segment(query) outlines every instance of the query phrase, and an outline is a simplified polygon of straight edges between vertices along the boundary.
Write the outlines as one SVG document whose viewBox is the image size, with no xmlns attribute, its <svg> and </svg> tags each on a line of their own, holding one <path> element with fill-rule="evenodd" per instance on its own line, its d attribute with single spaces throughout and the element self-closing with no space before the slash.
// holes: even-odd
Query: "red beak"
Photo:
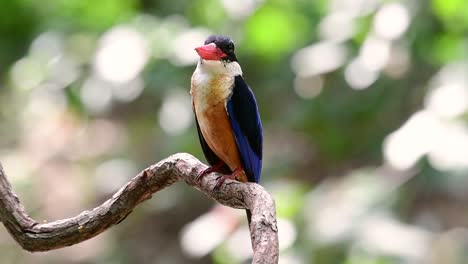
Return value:
<svg viewBox="0 0 468 264">
<path fill-rule="evenodd" d="M 202 59 L 207 60 L 221 60 L 222 58 L 228 56 L 218 48 L 214 43 L 210 43 L 210 44 L 205 45 L 195 48 L 195 50 Z"/>
</svg>

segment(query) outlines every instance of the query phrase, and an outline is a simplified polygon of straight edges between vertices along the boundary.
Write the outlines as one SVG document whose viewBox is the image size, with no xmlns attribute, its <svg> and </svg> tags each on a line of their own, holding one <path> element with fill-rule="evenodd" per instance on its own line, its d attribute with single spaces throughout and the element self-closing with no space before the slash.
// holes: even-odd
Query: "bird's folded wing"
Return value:
<svg viewBox="0 0 468 264">
<path fill-rule="evenodd" d="M 248 178 L 252 182 L 259 182 L 260 178 L 262 163 L 262 153 L 263 143 L 262 126 L 258 109 L 255 97 L 252 91 L 245 82 L 241 75 L 235 76 L 235 79 L 232 94 L 228 100 L 226 106 L 230 121 L 233 130 L 243 166 Z"/>
</svg>

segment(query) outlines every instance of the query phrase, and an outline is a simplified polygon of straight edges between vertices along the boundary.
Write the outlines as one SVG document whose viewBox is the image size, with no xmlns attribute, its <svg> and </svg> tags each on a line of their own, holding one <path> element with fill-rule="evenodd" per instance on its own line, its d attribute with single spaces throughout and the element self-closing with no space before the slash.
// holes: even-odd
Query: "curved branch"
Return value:
<svg viewBox="0 0 468 264">
<path fill-rule="evenodd" d="M 211 198 L 227 206 L 237 208 L 250 209 L 252 216 L 250 228 L 254 254 L 253 263 L 278 263 L 278 244 L 277 229 L 274 200 L 268 192 L 258 184 L 250 183 L 244 183 L 228 180 L 218 190 L 213 190 L 219 175 L 213 174 L 207 175 L 200 181 L 195 180 L 197 173 L 207 167 L 191 155 L 184 153 L 179 153 L 157 163 L 142 171 L 118 191 L 108 200 L 99 206 L 89 211 L 85 211 L 74 217 L 47 223 L 39 223 L 28 216 L 18 198 L 13 191 L 0 164 L 0 220 L 12 236 L 27 251 L 46 251 L 68 246 L 82 242 L 103 232 L 108 228 L 120 222 L 140 203 L 150 198 L 153 194 L 182 179 L 189 185 L 199 190 Z"/>
</svg>

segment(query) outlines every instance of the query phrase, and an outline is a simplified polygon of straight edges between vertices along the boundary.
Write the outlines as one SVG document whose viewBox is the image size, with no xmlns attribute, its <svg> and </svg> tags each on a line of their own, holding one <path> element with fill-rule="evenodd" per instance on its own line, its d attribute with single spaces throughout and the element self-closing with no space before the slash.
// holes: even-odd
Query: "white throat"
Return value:
<svg viewBox="0 0 468 264">
<path fill-rule="evenodd" d="M 212 75 L 223 75 L 225 76 L 234 77 L 238 75 L 242 75 L 242 70 L 240 66 L 237 61 L 231 62 L 226 62 L 200 59 L 197 65 L 197 69 L 196 70 L 200 71 L 200 73 Z"/>
</svg>

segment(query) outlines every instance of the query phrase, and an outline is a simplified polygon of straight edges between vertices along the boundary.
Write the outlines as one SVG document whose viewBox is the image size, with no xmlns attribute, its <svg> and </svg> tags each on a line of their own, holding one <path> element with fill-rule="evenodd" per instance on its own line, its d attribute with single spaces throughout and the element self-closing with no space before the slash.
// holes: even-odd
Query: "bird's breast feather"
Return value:
<svg viewBox="0 0 468 264">
<path fill-rule="evenodd" d="M 220 75 L 221 76 L 205 76 L 202 74 L 195 74 L 192 78 L 192 87 L 191 92 L 193 100 L 197 114 L 201 114 L 204 112 L 209 111 L 214 107 L 220 104 L 225 105 L 227 100 L 230 96 L 232 92 L 233 83 L 234 81 L 232 77 Z"/>
</svg>

